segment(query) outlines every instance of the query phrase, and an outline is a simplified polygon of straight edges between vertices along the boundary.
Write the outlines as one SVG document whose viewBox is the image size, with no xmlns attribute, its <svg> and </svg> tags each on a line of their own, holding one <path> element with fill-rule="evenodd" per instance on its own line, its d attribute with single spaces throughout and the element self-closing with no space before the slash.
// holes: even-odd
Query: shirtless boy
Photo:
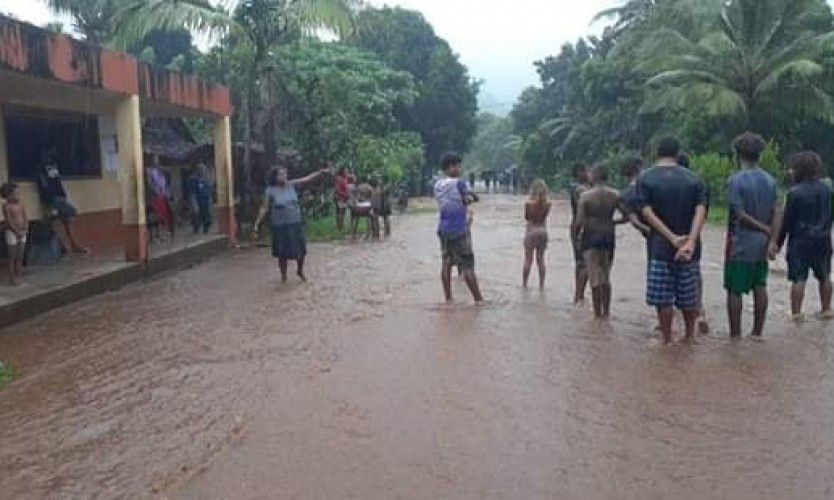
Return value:
<svg viewBox="0 0 834 500">
<path fill-rule="evenodd" d="M 574 303 L 578 304 L 584 301 L 585 295 L 585 290 L 588 284 L 588 272 L 584 261 L 581 244 L 579 237 L 579 228 L 577 222 L 579 200 L 584 192 L 590 188 L 588 167 L 583 163 L 576 163 L 573 168 L 574 181 L 571 183 L 570 190 L 571 213 L 570 234 L 571 242 L 574 254 L 575 268 L 575 288 Z"/>
<path fill-rule="evenodd" d="M 7 226 L 5 230 L 5 237 L 9 254 L 9 272 L 11 284 L 15 286 L 22 283 L 23 260 L 28 231 L 28 218 L 16 184 L 12 183 L 6 183 L 0 189 L 0 194 L 5 201 L 3 205 L 3 213 Z"/>
<path fill-rule="evenodd" d="M 626 212 L 621 203 L 619 192 L 607 186 L 608 174 L 604 168 L 596 167 L 591 170 L 592 187 L 581 195 L 578 205 L 577 223 L 584 260 L 592 292 L 594 313 L 597 318 L 609 318 L 612 292 L 610 276 L 613 263 L 615 244 L 615 226 L 618 221 L 614 220 L 615 211 Z"/>
</svg>

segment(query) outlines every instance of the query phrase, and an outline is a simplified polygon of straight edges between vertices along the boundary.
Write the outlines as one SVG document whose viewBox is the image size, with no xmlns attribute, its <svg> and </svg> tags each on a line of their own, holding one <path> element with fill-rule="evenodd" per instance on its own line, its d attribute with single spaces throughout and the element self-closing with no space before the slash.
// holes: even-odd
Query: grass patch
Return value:
<svg viewBox="0 0 834 500">
<path fill-rule="evenodd" d="M 1 362 L 0 363 L 0 388 L 1 388 L 10 382 L 14 378 L 14 374 L 11 368 L 7 365 Z"/>
<path fill-rule="evenodd" d="M 344 239 L 344 235 L 337 230 L 336 225 L 335 217 L 332 216 L 313 219 L 308 219 L 306 222 L 307 238 L 309 242 L 329 242 Z M 349 224 L 346 217 L 346 225 Z"/>
</svg>

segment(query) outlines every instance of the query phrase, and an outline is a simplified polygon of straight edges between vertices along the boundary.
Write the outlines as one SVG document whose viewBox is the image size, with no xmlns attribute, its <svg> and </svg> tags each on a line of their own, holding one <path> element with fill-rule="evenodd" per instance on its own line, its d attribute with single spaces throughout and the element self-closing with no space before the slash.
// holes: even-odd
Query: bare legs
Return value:
<svg viewBox="0 0 834 500">
<path fill-rule="evenodd" d="M 281 275 L 281 282 L 286 283 L 288 279 L 287 275 L 288 273 L 288 269 L 289 259 L 283 259 L 279 258 L 278 261 L 279 268 Z M 304 271 L 305 256 L 302 256 L 296 259 L 297 265 L 297 275 L 301 281 L 306 282 L 307 280 Z"/>
<path fill-rule="evenodd" d="M 85 253 L 88 251 L 79 245 L 75 236 L 72 221 L 66 221 L 56 220 L 53 224 L 53 229 L 58 236 L 65 251 L 69 253 Z"/>
<path fill-rule="evenodd" d="M 672 341 L 672 324 L 674 316 L 674 309 L 670 307 L 671 308 L 658 308 L 657 312 L 659 324 L 659 326 L 661 333 L 663 345 L 669 345 Z"/>
<path fill-rule="evenodd" d="M 529 280 L 529 276 L 532 268 L 534 256 L 534 249 L 531 247 L 525 247 L 525 253 L 523 271 L 523 287 L 527 288 Z"/>
<path fill-rule="evenodd" d="M 482 296 L 474 269 L 464 269 L 460 271 L 471 293 L 476 304 L 480 304 L 484 302 L 483 296 Z M 446 302 L 452 302 L 453 300 L 451 289 L 452 264 L 443 263 L 441 274 L 441 280 L 443 287 L 444 294 Z"/>
<path fill-rule="evenodd" d="M 730 338 L 740 338 L 742 334 L 741 331 L 741 319 L 743 306 L 742 297 L 728 292 L 727 297 L 727 307 L 729 320 L 730 334 Z"/>
<path fill-rule="evenodd" d="M 14 286 L 22 284 L 23 264 L 23 258 L 25 250 L 25 244 L 16 244 L 18 245 L 9 246 L 9 268 L 10 284 Z"/>
<path fill-rule="evenodd" d="M 759 287 L 754 292 L 755 309 L 754 318 L 754 326 L 751 335 L 755 337 L 762 337 L 768 309 L 769 305 L 769 299 L 766 287 Z"/>
<path fill-rule="evenodd" d="M 539 285 L 541 290 L 543 290 L 545 286 L 546 272 L 546 267 L 544 255 L 545 251 L 542 247 L 535 250 L 536 263 L 538 268 L 539 274 Z"/>
<path fill-rule="evenodd" d="M 583 264 L 584 263 L 578 263 L 575 270 L 575 292 L 574 303 L 579 303 L 584 301 L 585 293 L 588 283 L 588 275 L 587 270 Z"/>
<path fill-rule="evenodd" d="M 796 318 L 801 315 L 804 300 L 806 283 L 805 281 L 792 284 L 790 295 L 791 301 L 791 314 Z M 819 282 L 819 290 L 821 302 L 821 312 L 823 315 L 830 314 L 831 310 L 832 292 L 832 283 L 830 277 Z"/>
</svg>

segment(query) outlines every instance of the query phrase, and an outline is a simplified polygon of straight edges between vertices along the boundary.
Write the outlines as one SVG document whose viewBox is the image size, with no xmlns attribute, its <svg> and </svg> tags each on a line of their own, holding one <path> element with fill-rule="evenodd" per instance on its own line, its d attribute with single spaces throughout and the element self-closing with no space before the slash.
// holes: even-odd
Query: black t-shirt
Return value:
<svg viewBox="0 0 834 500">
<path fill-rule="evenodd" d="M 676 235 L 688 235 L 698 206 L 706 206 L 706 187 L 694 173 L 680 166 L 672 166 L 660 165 L 647 170 L 638 178 L 636 189 L 636 206 L 641 210 L 646 207 L 651 207 L 657 217 Z M 672 244 L 654 230 L 649 237 L 649 256 L 650 260 L 673 261 L 676 251 Z M 699 260 L 701 256 L 701 245 L 699 241 L 692 260 Z"/>
<path fill-rule="evenodd" d="M 43 168 L 38 178 L 38 186 L 41 196 L 47 204 L 53 203 L 56 198 L 66 198 L 66 193 L 64 189 L 61 176 L 58 168 L 53 165 L 48 165 Z"/>
<path fill-rule="evenodd" d="M 788 194 L 785 209 L 783 228 L 780 237 L 780 243 L 784 244 L 785 239 L 789 238 L 788 245 L 789 250 L 800 251 L 814 253 L 818 252 L 827 253 L 831 252 L 832 212 L 832 190 L 824 181 L 817 181 L 800 183 L 792 188 Z"/>
</svg>

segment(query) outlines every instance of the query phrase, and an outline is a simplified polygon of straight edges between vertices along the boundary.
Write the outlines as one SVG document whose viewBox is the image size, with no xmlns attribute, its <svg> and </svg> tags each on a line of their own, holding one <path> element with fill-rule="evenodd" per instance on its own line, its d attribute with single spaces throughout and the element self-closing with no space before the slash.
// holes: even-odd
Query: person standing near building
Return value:
<svg viewBox="0 0 834 500">
<path fill-rule="evenodd" d="M 70 202 L 63 184 L 63 180 L 56 162 L 51 156 L 47 156 L 43 163 L 40 173 L 37 180 L 40 194 L 43 201 L 50 210 L 51 214 L 55 221 L 53 227 L 58 235 L 65 252 L 85 254 L 89 251 L 78 244 L 75 234 L 74 227 L 77 210 Z"/>
<path fill-rule="evenodd" d="M 257 239 L 259 228 L 268 212 L 271 216 L 272 256 L 278 260 L 282 283 L 287 281 L 288 262 L 293 259 L 297 264 L 297 275 L 302 281 L 306 281 L 304 266 L 307 251 L 306 230 L 299 200 L 299 192 L 304 186 L 317 181 L 331 173 L 331 169 L 324 169 L 299 179 L 289 180 L 287 168 L 283 167 L 277 167 L 270 172 L 264 200 L 254 225 L 252 239 Z"/>
<path fill-rule="evenodd" d="M 727 306 L 731 338 L 741 338 L 742 297 L 753 292 L 755 306 L 754 323 L 751 335 L 758 340 L 762 337 L 768 306 L 767 280 L 769 272 L 768 253 L 771 243 L 776 241 L 780 214 L 776 181 L 772 176 L 759 167 L 758 162 L 767 145 L 758 134 L 747 132 L 735 139 L 733 147 L 742 168 L 728 179 L 729 222 L 727 235 L 724 274 L 724 287 L 727 293 Z"/>
<path fill-rule="evenodd" d="M 149 196 L 152 208 L 161 223 L 169 234 L 173 236 L 174 230 L 174 225 L 173 212 L 170 202 L 170 195 L 168 179 L 157 163 L 153 162 L 146 170 L 146 186 L 150 191 Z"/>
<path fill-rule="evenodd" d="M 0 195 L 5 201 L 3 205 L 3 214 L 6 226 L 4 234 L 8 252 L 10 282 L 12 286 L 17 286 L 22 284 L 24 254 L 28 236 L 29 220 L 17 185 L 13 183 L 6 183 L 0 189 Z"/>
<path fill-rule="evenodd" d="M 198 165 L 189 181 L 189 200 L 191 207 L 191 221 L 193 233 L 198 234 L 201 230 L 205 235 L 210 231 L 212 224 L 212 207 L 214 199 L 214 186 L 208 178 L 206 166 L 202 164 Z"/>
<path fill-rule="evenodd" d="M 576 163 L 573 168 L 573 175 L 574 179 L 570 186 L 571 219 L 570 228 L 570 238 L 574 255 L 575 267 L 574 275 L 575 281 L 575 285 L 574 304 L 578 304 L 584 301 L 585 293 L 588 283 L 588 276 L 587 269 L 584 260 L 581 243 L 579 236 L 579 228 L 577 224 L 578 205 L 581 195 L 590 188 L 589 181 L 589 170 L 587 165 L 583 163 Z"/>
<path fill-rule="evenodd" d="M 822 180 L 823 166 L 821 158 L 814 152 L 806 151 L 791 156 L 788 161 L 788 165 L 793 174 L 795 184 L 788 193 L 783 222 L 777 243 L 771 247 L 770 256 L 772 260 L 787 240 L 788 279 L 792 284 L 790 296 L 791 300 L 791 315 L 795 322 L 804 322 L 802 309 L 807 281 L 812 270 L 819 283 L 821 305 L 820 318 L 827 320 L 834 318 L 831 309 L 832 290 L 831 273 L 832 245 L 832 189 Z"/>
<path fill-rule="evenodd" d="M 678 165 L 676 159 L 681 149 L 681 143 L 675 138 L 668 137 L 660 140 L 657 147 L 657 164 L 641 174 L 637 182 L 637 201 L 644 219 L 653 230 L 649 238 L 649 262 L 647 276 L 647 303 L 657 310 L 663 345 L 669 345 L 672 340 L 672 323 L 675 306 L 683 312 L 686 328 L 684 341 L 694 343 L 695 326 L 699 313 L 699 298 L 698 279 L 700 271 L 701 245 L 701 234 L 705 222 L 706 204 L 706 188 L 694 173 Z"/>
</svg>

